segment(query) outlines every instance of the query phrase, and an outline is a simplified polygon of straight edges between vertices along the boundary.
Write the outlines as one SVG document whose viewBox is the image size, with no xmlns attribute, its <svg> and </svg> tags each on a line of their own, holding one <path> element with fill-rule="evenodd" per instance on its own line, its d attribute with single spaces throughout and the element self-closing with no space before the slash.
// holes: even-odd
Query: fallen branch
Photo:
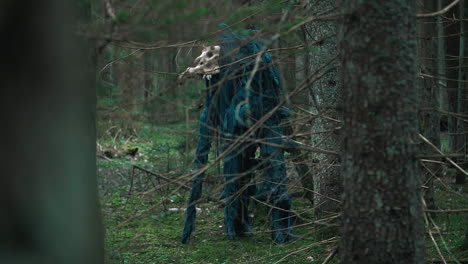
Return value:
<svg viewBox="0 0 468 264">
<path fill-rule="evenodd" d="M 437 155 L 433 154 L 431 155 L 416 155 L 416 158 L 421 159 L 439 158 L 461 158 L 465 156 L 464 154 L 454 153 L 452 154 L 447 154 Z"/>
<path fill-rule="evenodd" d="M 444 264 L 447 264 L 446 260 L 443 255 L 431 231 L 430 230 L 430 225 L 429 221 L 428 216 L 427 214 L 423 214 L 425 223 L 426 225 L 426 230 L 429 235 L 436 250 L 439 256 Z M 427 208 L 426 205 L 425 201 L 426 200 L 422 199 L 423 208 Z"/>
<path fill-rule="evenodd" d="M 435 213 L 461 213 L 468 212 L 468 209 L 454 209 L 440 210 L 428 209 L 423 210 L 426 212 Z"/>
</svg>

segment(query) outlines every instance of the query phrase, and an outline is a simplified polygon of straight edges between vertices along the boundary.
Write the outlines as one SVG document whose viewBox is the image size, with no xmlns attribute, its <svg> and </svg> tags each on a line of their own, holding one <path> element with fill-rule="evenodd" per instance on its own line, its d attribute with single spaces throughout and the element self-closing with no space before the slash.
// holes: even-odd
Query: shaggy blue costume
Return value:
<svg viewBox="0 0 468 264">
<path fill-rule="evenodd" d="M 250 196 L 254 196 L 258 199 L 271 204 L 272 239 L 279 244 L 290 240 L 292 223 L 290 210 L 291 204 L 291 199 L 286 187 L 287 180 L 284 162 L 284 142 L 280 125 L 281 120 L 287 116 L 286 108 L 281 108 L 267 119 L 263 121 L 263 125 L 248 138 L 240 138 L 250 127 L 273 109 L 278 106 L 280 99 L 280 90 L 281 86 L 279 73 L 273 65 L 271 55 L 263 50 L 263 44 L 254 36 L 260 32 L 254 30 L 245 30 L 240 32 L 225 34 L 220 38 L 220 73 L 213 76 L 210 81 L 206 81 L 207 93 L 205 107 L 200 119 L 199 136 L 195 162 L 195 169 L 200 169 L 206 165 L 214 133 L 219 133 L 222 138 L 222 151 L 226 150 L 232 144 L 238 144 L 234 150 L 228 153 L 224 160 L 224 167 L 225 185 L 221 198 L 225 198 L 225 225 L 228 239 L 234 239 L 252 231 L 248 215 L 248 208 Z M 202 183 L 205 173 L 201 173 L 193 178 L 193 186 L 189 199 L 182 239 L 182 243 L 187 243 L 194 228 L 196 214 L 195 203 L 200 199 L 202 191 Z M 253 183 L 254 171 L 260 172 L 262 183 L 257 186 Z M 256 160 L 255 155 L 256 149 L 260 147 L 260 157 Z"/>
</svg>

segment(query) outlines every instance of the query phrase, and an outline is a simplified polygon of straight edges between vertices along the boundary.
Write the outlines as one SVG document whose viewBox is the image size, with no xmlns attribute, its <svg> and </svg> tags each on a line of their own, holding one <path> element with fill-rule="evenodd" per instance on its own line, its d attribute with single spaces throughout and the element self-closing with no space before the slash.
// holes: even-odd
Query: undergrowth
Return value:
<svg viewBox="0 0 468 264">
<path fill-rule="evenodd" d="M 306 222 L 314 217 L 309 202 L 301 198 L 294 198 L 292 208 L 302 216 L 298 219 L 294 231 L 296 238 L 293 242 L 279 245 L 271 242 L 269 230 L 268 208 L 261 204 L 250 204 L 254 215 L 254 235 L 233 241 L 225 239 L 223 212 L 222 205 L 212 202 L 203 202 L 199 204 L 201 212 L 197 217 L 196 229 L 188 245 L 181 244 L 180 239 L 184 222 L 184 207 L 188 198 L 188 191 L 175 184 L 171 184 L 147 172 L 131 169 L 136 165 L 173 179 L 178 179 L 192 169 L 196 134 L 188 134 L 187 127 L 195 131 L 196 123 L 162 127 L 145 124 L 133 138 L 106 137 L 98 140 L 98 152 L 111 149 L 118 153 L 124 153 L 126 149 L 138 148 L 137 154 L 112 157 L 101 155 L 98 161 L 99 186 L 103 220 L 106 233 L 105 239 L 108 264 L 193 263 L 322 263 L 334 250 L 336 246 L 337 234 L 322 232 L 326 226 Z M 461 213 L 433 213 L 434 224 L 429 229 L 446 260 L 461 263 L 468 263 L 468 253 L 462 246 L 464 236 L 468 228 L 466 211 Z M 435 195 L 436 207 L 440 209 L 468 208 L 468 187 L 451 184 L 450 178 L 435 181 Z M 428 260 L 440 261 L 441 258 L 429 236 L 426 237 Z M 206 194 L 216 197 L 219 193 L 214 180 L 205 188 Z M 215 168 L 208 172 L 208 179 L 216 174 Z M 336 256 L 330 263 L 338 263 Z M 188 180 L 183 183 L 190 185 Z"/>
</svg>

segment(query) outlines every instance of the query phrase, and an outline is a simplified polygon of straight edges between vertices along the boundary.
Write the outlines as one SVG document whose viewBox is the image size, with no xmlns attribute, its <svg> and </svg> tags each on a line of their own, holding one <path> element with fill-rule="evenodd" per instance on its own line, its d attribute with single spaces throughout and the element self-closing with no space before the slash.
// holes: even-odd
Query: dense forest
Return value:
<svg viewBox="0 0 468 264">
<path fill-rule="evenodd" d="M 234 0 L 230 1 L 146 0 L 59 0 L 23 1 L 5 0 L 0 13 L 0 29 L 5 37 L 2 79 L 5 84 L 2 109 L 6 145 L 2 157 L 5 175 L 0 194 L 1 214 L 0 263 L 78 264 L 85 263 L 376 263 L 468 263 L 468 138 L 468 0 Z"/>
</svg>

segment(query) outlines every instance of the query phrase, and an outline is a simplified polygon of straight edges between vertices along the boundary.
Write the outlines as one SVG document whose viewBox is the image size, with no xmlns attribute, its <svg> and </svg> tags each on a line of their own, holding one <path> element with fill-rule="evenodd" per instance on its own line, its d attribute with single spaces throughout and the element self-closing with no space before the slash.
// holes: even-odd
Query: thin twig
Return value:
<svg viewBox="0 0 468 264">
<path fill-rule="evenodd" d="M 461 213 L 468 212 L 468 209 L 452 209 L 440 210 L 428 209 L 423 210 L 426 212 L 435 213 Z"/>
<path fill-rule="evenodd" d="M 166 177 L 162 175 L 149 170 L 144 168 L 137 165 L 133 165 L 134 170 L 135 168 L 145 172 L 154 176 L 162 179 L 170 183 L 176 184 L 179 185 L 180 188 L 188 190 L 190 190 L 192 189 L 188 186 L 182 183 L 176 181 L 172 179 Z M 207 195 L 203 194 L 207 200 L 212 201 L 217 203 L 221 203 L 221 201 L 220 200 Z"/>
<path fill-rule="evenodd" d="M 460 158 L 465 156 L 464 154 L 452 153 L 454 154 L 449 154 L 437 155 L 433 154 L 429 155 L 423 155 L 425 154 L 420 155 L 416 155 L 416 158 L 420 159 L 437 158 Z"/>
<path fill-rule="evenodd" d="M 432 17 L 438 16 L 444 14 L 449 11 L 452 7 L 456 5 L 460 0 L 456 0 L 454 1 L 448 5 L 444 8 L 438 11 L 430 13 L 421 14 L 417 14 L 417 18 L 421 18 Z"/>
<path fill-rule="evenodd" d="M 442 260 L 444 264 L 448 264 L 447 263 L 435 239 L 430 230 L 430 224 L 428 219 L 428 215 L 427 214 L 423 214 L 426 225 L 427 230 L 432 241 L 435 247 L 438 254 Z M 424 208 L 427 208 L 426 204 L 424 200 L 425 199 L 422 199 L 422 203 Z"/>
<path fill-rule="evenodd" d="M 276 262 L 274 263 L 276 264 L 281 262 L 290 256 L 296 254 L 300 252 L 308 249 L 319 244 L 327 243 L 330 242 L 334 242 L 336 239 L 336 237 L 332 237 L 332 238 L 315 243 L 311 244 L 293 251 L 289 253 Z"/>
<path fill-rule="evenodd" d="M 429 145 L 441 155 L 444 155 L 444 153 L 438 148 L 433 144 L 425 137 L 421 134 L 419 134 L 419 136 L 423 141 Z M 460 171 L 467 176 L 468 176 L 468 173 L 462 168 L 457 164 L 449 158 L 448 157 L 444 157 L 445 159 Z"/>
<path fill-rule="evenodd" d="M 331 261 L 336 254 L 338 249 L 338 247 L 335 247 L 333 251 L 329 254 L 322 264 L 326 264 Z"/>
</svg>

